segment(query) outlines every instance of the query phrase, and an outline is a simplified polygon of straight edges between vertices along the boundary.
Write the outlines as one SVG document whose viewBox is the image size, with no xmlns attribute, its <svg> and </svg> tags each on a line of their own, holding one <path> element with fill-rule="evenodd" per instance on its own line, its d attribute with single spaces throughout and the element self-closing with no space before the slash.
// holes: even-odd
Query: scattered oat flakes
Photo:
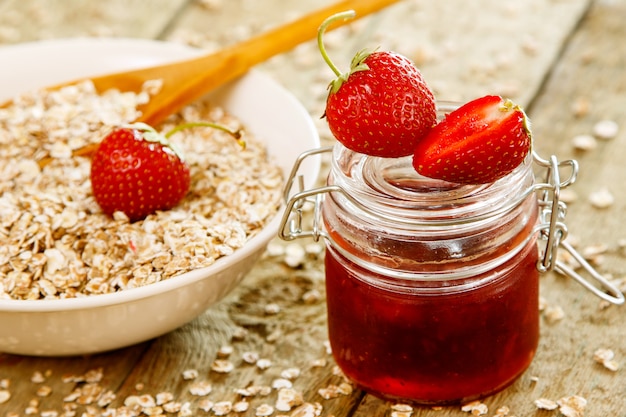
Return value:
<svg viewBox="0 0 626 417">
<path fill-rule="evenodd" d="M 578 150 L 585 151 L 589 151 L 597 148 L 597 141 L 595 137 L 591 135 L 585 134 L 581 134 L 573 137 L 571 142 L 573 147 Z"/>
<path fill-rule="evenodd" d="M 322 368 L 326 366 L 328 362 L 327 361 L 325 358 L 321 358 L 319 359 L 315 359 L 311 361 L 311 367 L 316 368 Z"/>
<path fill-rule="evenodd" d="M 26 407 L 25 412 L 26 415 L 34 415 L 39 413 L 39 409 L 37 406 L 29 405 L 30 406 Z"/>
<path fill-rule="evenodd" d="M 163 408 L 159 406 L 155 406 L 153 407 L 145 407 L 141 409 L 142 413 L 148 416 L 158 416 L 163 414 Z"/>
<path fill-rule="evenodd" d="M 313 290 L 306 291 L 302 296 L 302 301 L 306 304 L 315 304 L 322 300 L 322 296 L 320 292 L 320 291 L 316 289 L 311 289 Z"/>
<path fill-rule="evenodd" d="M 36 395 L 40 397 L 45 397 L 49 396 L 52 392 L 52 388 L 50 386 L 44 385 L 42 386 L 40 386 L 36 391 Z"/>
<path fill-rule="evenodd" d="M 160 392 L 155 396 L 155 400 L 157 405 L 162 405 L 170 402 L 174 400 L 174 395 L 170 392 Z"/>
<path fill-rule="evenodd" d="M 544 398 L 540 398 L 534 401 L 537 408 L 545 410 L 554 410 L 558 408 L 558 404 L 554 401 L 549 399 Z"/>
<path fill-rule="evenodd" d="M 179 402 L 175 401 L 170 401 L 163 404 L 162 403 L 162 408 L 165 412 L 170 413 L 178 413 L 182 410 L 183 404 Z"/>
<path fill-rule="evenodd" d="M 306 245 L 304 249 L 305 249 L 306 254 L 317 256 L 324 252 L 324 245 L 323 245 L 319 243 L 310 243 Z"/>
<path fill-rule="evenodd" d="M 293 384 L 289 379 L 281 378 L 277 378 L 273 380 L 271 385 L 273 389 L 277 389 L 290 388 L 294 385 Z"/>
<path fill-rule="evenodd" d="M 234 349 L 232 346 L 228 345 L 224 345 L 220 347 L 217 352 L 217 356 L 224 358 L 224 357 L 228 357 L 233 353 Z"/>
<path fill-rule="evenodd" d="M 184 403 L 183 403 L 180 409 L 177 414 L 178 417 L 189 417 L 194 415 L 193 411 L 191 407 L 191 403 L 190 402 L 186 402 Z"/>
<path fill-rule="evenodd" d="M 306 402 L 292 411 L 291 417 L 316 417 L 321 415 L 322 409 L 321 404 L 317 403 L 310 403 Z"/>
<path fill-rule="evenodd" d="M 396 404 L 391 405 L 391 417 L 411 417 L 413 412 L 413 407 L 407 404 L 400 403 L 396 403 Z"/>
<path fill-rule="evenodd" d="M 602 209 L 610 207 L 614 202 L 614 196 L 607 188 L 603 187 L 593 192 L 589 195 L 589 200 L 592 205 L 597 208 Z"/>
<path fill-rule="evenodd" d="M 305 259 L 306 252 L 303 246 L 297 243 L 289 243 L 285 248 L 285 256 L 284 261 L 289 267 L 294 268 L 301 266 Z"/>
<path fill-rule="evenodd" d="M 465 412 L 471 413 L 472 415 L 479 416 L 484 415 L 488 413 L 488 408 L 486 404 L 482 403 L 479 401 L 473 401 L 471 402 L 466 404 L 461 407 L 461 410 Z"/>
<path fill-rule="evenodd" d="M 505 406 L 501 406 L 503 407 L 499 407 L 496 411 L 496 415 L 495 413 L 494 417 L 502 417 L 509 416 L 510 411 L 509 407 Z"/>
<path fill-rule="evenodd" d="M 234 368 L 234 364 L 231 362 L 227 360 L 221 359 L 217 359 L 212 363 L 211 368 L 211 370 L 215 372 L 222 373 L 230 373 Z"/>
<path fill-rule="evenodd" d="M 195 369 L 188 369 L 183 371 L 182 376 L 184 380 L 192 380 L 198 377 L 199 374 L 197 370 Z"/>
<path fill-rule="evenodd" d="M 278 304 L 274 303 L 270 303 L 266 305 L 265 305 L 264 309 L 265 313 L 269 315 L 273 315 L 278 314 L 281 310 L 280 306 Z"/>
<path fill-rule="evenodd" d="M 265 370 L 271 367 L 272 365 L 272 361 L 266 358 L 261 358 L 257 360 L 256 363 L 257 368 L 262 369 L 260 370 Z"/>
<path fill-rule="evenodd" d="M 265 339 L 268 343 L 272 343 L 279 340 L 283 336 L 283 332 L 279 329 L 281 328 L 276 328 L 276 329 L 267 335 Z"/>
<path fill-rule="evenodd" d="M 559 200 L 570 205 L 578 200 L 578 193 L 572 189 L 570 188 L 564 188 L 566 189 L 561 189 L 559 196 Z"/>
<path fill-rule="evenodd" d="M 31 382 L 36 384 L 45 382 L 46 378 L 45 378 L 44 374 L 38 371 L 35 371 L 31 377 Z"/>
<path fill-rule="evenodd" d="M 589 112 L 590 106 L 589 100 L 584 97 L 580 97 L 573 101 L 571 108 L 573 115 L 578 118 L 586 116 Z"/>
<path fill-rule="evenodd" d="M 103 408 L 107 406 L 113 402 L 117 397 L 113 391 L 111 390 L 107 390 L 102 393 L 98 399 L 98 403 L 97 401 L 98 406 Z"/>
<path fill-rule="evenodd" d="M 263 385 L 252 385 L 242 389 L 238 389 L 234 392 L 244 397 L 252 397 L 257 395 L 266 396 L 270 394 L 272 390 L 272 387 Z"/>
<path fill-rule="evenodd" d="M 248 330 L 242 327 L 238 327 L 234 329 L 232 336 L 231 336 L 233 340 L 240 341 L 244 340 L 248 333 Z"/>
<path fill-rule="evenodd" d="M 212 389 L 212 385 L 207 381 L 197 381 L 192 384 L 189 388 L 190 395 L 191 394 L 197 396 L 205 396 L 211 393 Z"/>
<path fill-rule="evenodd" d="M 285 246 L 277 242 L 269 242 L 266 248 L 266 254 L 271 257 L 276 257 L 284 255 L 285 251 Z"/>
<path fill-rule="evenodd" d="M 294 389 L 290 388 L 282 388 L 279 389 L 275 406 L 276 410 L 283 411 L 289 411 L 296 407 L 301 406 L 304 402 L 302 393 Z"/>
<path fill-rule="evenodd" d="M 202 399 L 198 404 L 198 408 L 202 410 L 203 411 L 208 412 L 212 410 L 214 406 L 214 404 L 211 400 L 207 399 Z"/>
<path fill-rule="evenodd" d="M 271 416 L 274 412 L 274 407 L 268 404 L 262 404 L 255 408 L 255 416 L 262 417 Z"/>
<path fill-rule="evenodd" d="M 301 372 L 299 368 L 291 367 L 293 368 L 288 368 L 283 370 L 280 375 L 282 376 L 280 377 L 287 379 L 292 380 L 296 378 L 300 375 Z"/>
<path fill-rule="evenodd" d="M 249 403 L 247 401 L 243 400 L 235 403 L 233 405 L 232 411 L 236 413 L 242 413 L 248 411 L 249 407 Z"/>
<path fill-rule="evenodd" d="M 611 120 L 602 120 L 598 122 L 593 126 L 593 132 L 595 136 L 601 139 L 605 139 L 606 140 L 611 139 L 617 136 L 619 130 L 619 126 L 615 121 Z"/>
<path fill-rule="evenodd" d="M 559 306 L 547 306 L 544 313 L 546 318 L 548 322 L 553 323 L 562 320 L 565 316 L 564 310 Z"/>
<path fill-rule="evenodd" d="M 571 395 L 557 400 L 557 404 L 559 405 L 559 410 L 561 414 L 565 417 L 583 417 L 584 411 L 587 404 L 587 400 L 583 397 L 576 395 Z"/>
<path fill-rule="evenodd" d="M 413 407 L 411 405 L 402 403 L 396 403 L 395 405 L 394 403 L 391 407 L 392 410 L 397 411 L 406 412 L 413 411 Z"/>
<path fill-rule="evenodd" d="M 343 379 L 345 380 L 343 381 L 349 381 L 342 370 L 338 365 L 334 365 L 332 369 L 332 374 Z"/>
<path fill-rule="evenodd" d="M 259 359 L 259 354 L 255 352 L 247 351 L 242 354 L 242 360 L 247 363 L 250 364 L 255 364 Z"/>
<path fill-rule="evenodd" d="M 216 416 L 221 416 L 229 414 L 232 410 L 232 402 L 230 401 L 219 401 L 221 402 L 217 402 L 213 405 L 211 409 Z"/>
<path fill-rule="evenodd" d="M 329 384 L 327 387 L 318 389 L 318 393 L 322 398 L 326 399 L 330 399 L 335 398 L 341 395 L 350 395 L 353 390 L 352 385 L 343 381 L 341 384 L 337 385 L 333 384 Z"/>
<path fill-rule="evenodd" d="M 8 402 L 11 397 L 11 393 L 7 390 L 6 390 L 2 389 L 4 390 L 0 390 L 0 404 L 4 404 L 4 403 Z"/>
<path fill-rule="evenodd" d="M 603 365 L 607 369 L 613 371 L 617 371 L 619 368 L 619 363 L 614 360 L 615 355 L 613 350 L 609 349 L 600 348 L 595 351 L 593 356 L 595 361 Z"/>
</svg>

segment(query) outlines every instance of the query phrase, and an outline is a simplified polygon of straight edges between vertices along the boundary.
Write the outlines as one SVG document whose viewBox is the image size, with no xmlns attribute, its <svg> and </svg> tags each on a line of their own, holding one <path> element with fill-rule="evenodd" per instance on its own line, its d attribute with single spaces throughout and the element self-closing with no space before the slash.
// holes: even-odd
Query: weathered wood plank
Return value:
<svg viewBox="0 0 626 417">
<path fill-rule="evenodd" d="M 0 4 L 0 44 L 8 44 L 45 39 L 92 36 L 103 37 L 113 36 L 119 37 L 157 38 L 182 8 L 186 5 L 187 0 L 116 0 L 101 2 L 74 0 L 2 0 Z"/>
<path fill-rule="evenodd" d="M 619 192 L 625 174 L 622 165 L 625 132 L 586 155 L 573 152 L 568 141 L 575 134 L 589 132 L 596 121 L 604 117 L 626 124 L 623 113 L 626 81 L 623 71 L 626 54 L 623 46 L 625 9 L 619 2 L 598 1 L 579 28 L 575 26 L 589 1 L 558 2 L 534 0 L 521 5 L 491 0 L 469 3 L 456 0 L 447 2 L 406 1 L 377 16 L 372 16 L 329 38 L 330 50 L 345 65 L 354 51 L 373 43 L 402 52 L 415 59 L 442 98 L 466 99 L 481 93 L 509 92 L 522 103 L 532 102 L 531 112 L 540 153 L 579 157 L 583 174 L 576 188 L 581 200 L 573 204 L 567 218 L 571 231 L 585 243 L 609 243 L 610 250 L 601 269 L 617 277 L 624 277 L 625 264 L 619 241 L 626 233 L 623 226 L 624 198 Z M 271 385 L 284 369 L 297 366 L 302 374 L 292 381 L 307 402 L 320 402 L 326 415 L 349 416 L 391 415 L 390 404 L 358 392 L 325 401 L 317 390 L 342 381 L 333 371 L 334 363 L 323 345 L 326 340 L 323 275 L 321 257 L 309 254 L 305 263 L 296 269 L 285 267 L 283 255 L 262 259 L 248 278 L 228 299 L 185 327 L 155 341 L 115 352 L 83 358 L 26 358 L 0 354 L 0 377 L 11 381 L 12 400 L 0 406 L 0 416 L 14 410 L 22 412 L 32 398 L 39 398 L 41 409 L 62 409 L 63 399 L 75 386 L 61 381 L 62 374 L 80 374 L 102 365 L 104 372 L 103 388 L 116 391 L 115 406 L 120 406 L 128 395 L 172 392 L 179 401 L 190 401 L 196 408 L 202 398 L 188 393 L 192 382 L 182 379 L 184 369 L 197 369 L 199 378 L 212 383 L 211 401 L 243 399 L 232 390 L 253 385 Z M 0 42 L 9 43 L 48 37 L 98 35 L 157 37 L 167 28 L 163 38 L 191 43 L 209 49 L 243 38 L 322 4 L 314 1 L 300 2 L 298 6 L 276 0 L 191 3 L 170 27 L 170 18 L 184 2 L 70 2 L 45 3 L 32 0 L 3 0 L 0 4 Z M 626 384 L 623 370 L 612 373 L 593 361 L 593 352 L 600 347 L 612 348 L 620 365 L 625 363 L 623 308 L 603 309 L 598 300 L 572 281 L 551 273 L 542 279 L 542 292 L 548 307 L 562 307 L 566 318 L 553 322 L 544 317 L 540 350 L 530 370 L 508 390 L 485 400 L 492 416 L 500 406 L 509 406 L 512 416 L 540 415 L 532 401 L 540 397 L 555 399 L 575 394 L 588 398 L 587 416 L 619 414 Z M 287 86 L 307 107 L 316 120 L 321 113 L 329 74 L 311 42 L 259 66 Z M 617 203 L 603 212 L 592 209 L 585 197 L 609 178 Z M 227 358 L 236 368 L 225 375 L 210 370 L 220 346 L 231 345 L 234 352 Z M 46 382 L 53 388 L 48 397 L 37 397 L 30 375 L 50 369 L 52 373 Z M 417 407 L 412 416 L 467 416 L 456 406 L 437 410 Z M 265 371 L 243 361 L 244 352 L 254 352 L 273 363 Z M 249 398 L 251 416 L 258 405 L 276 403 L 276 390 L 269 395 Z M 588 115 L 576 117 L 569 108 L 582 97 L 591 104 Z M 577 30 L 562 58 L 558 56 L 560 46 L 573 29 Z M 542 80 L 555 59 L 562 59 L 545 86 Z M 249 331 L 242 340 L 231 339 L 240 326 Z M 326 359 L 326 366 L 312 366 L 312 360 Z M 265 309 L 272 302 L 280 307 L 277 313 Z M 323 121 L 319 121 L 320 130 L 329 142 Z M 321 297 L 305 298 L 316 291 Z"/>
<path fill-rule="evenodd" d="M 99 384 L 106 389 L 115 392 L 120 387 L 146 349 L 148 344 L 144 343 L 124 349 L 93 356 L 58 358 L 47 358 L 27 357 L 16 355 L 0 354 L 0 381 L 4 381 L 1 389 L 5 389 L 11 393 L 11 399 L 5 403 L 0 403 L 0 415 L 4 417 L 12 415 L 28 415 L 27 408 L 31 406 L 31 411 L 39 412 L 44 411 L 55 410 L 59 413 L 63 411 L 64 399 L 74 391 L 76 387 L 82 385 L 82 381 L 74 381 L 75 377 L 83 376 L 93 371 L 103 370 L 104 380 Z"/>
<path fill-rule="evenodd" d="M 579 199 L 570 204 L 567 220 L 573 242 L 578 241 L 580 250 L 592 245 L 607 245 L 598 269 L 608 277 L 613 277 L 625 290 L 626 260 L 622 241 L 626 235 L 625 218 L 626 198 L 623 191 L 626 174 L 624 167 L 626 132 L 626 76 L 624 69 L 626 62 L 625 28 L 626 6 L 623 2 L 597 0 L 568 46 L 530 111 L 539 153 L 545 155 L 556 154 L 563 158 L 575 157 L 581 163 L 579 181 L 572 187 Z M 551 325 L 544 326 L 543 345 L 538 362 L 543 366 L 534 368 L 541 379 L 536 394 L 552 398 L 578 393 L 589 400 L 587 415 L 623 415 L 626 378 L 623 367 L 626 362 L 624 307 L 607 307 L 571 280 L 551 275 L 544 280 L 543 295 L 549 304 L 562 307 L 565 312 L 565 319 Z M 598 148 L 587 152 L 575 151 L 571 142 L 575 135 L 592 134 L 594 125 L 601 120 L 615 121 L 620 128 L 617 136 L 608 140 L 598 140 Z M 593 360 L 594 351 L 601 348 L 615 351 L 615 360 L 623 368 L 616 372 L 609 371 Z M 591 193 L 606 187 L 615 199 L 614 204 L 604 209 L 594 208 L 590 201 Z"/>
</svg>

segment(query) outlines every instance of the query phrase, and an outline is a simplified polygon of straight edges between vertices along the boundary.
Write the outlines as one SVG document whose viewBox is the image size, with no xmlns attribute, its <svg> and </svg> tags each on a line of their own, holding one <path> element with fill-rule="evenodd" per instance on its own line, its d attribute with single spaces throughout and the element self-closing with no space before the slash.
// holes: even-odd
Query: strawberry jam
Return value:
<svg viewBox="0 0 626 417">
<path fill-rule="evenodd" d="M 428 404 L 440 404 L 464 402 L 494 393 L 509 385 L 528 368 L 536 351 L 539 335 L 538 283 L 536 229 L 538 213 L 536 196 L 530 190 L 534 181 L 529 161 L 508 176 L 494 183 L 480 186 L 465 186 L 422 178 L 409 168 L 409 160 L 365 157 L 337 145 L 328 184 L 339 187 L 326 196 L 321 209 L 327 246 L 325 266 L 327 293 L 329 337 L 335 360 L 346 376 L 362 389 L 382 398 Z"/>
</svg>

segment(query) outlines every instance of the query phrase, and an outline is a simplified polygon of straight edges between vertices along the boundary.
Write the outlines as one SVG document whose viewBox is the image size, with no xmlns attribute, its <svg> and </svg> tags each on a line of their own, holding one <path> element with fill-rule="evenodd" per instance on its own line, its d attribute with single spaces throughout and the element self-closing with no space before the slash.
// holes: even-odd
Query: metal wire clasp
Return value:
<svg viewBox="0 0 626 417">
<path fill-rule="evenodd" d="M 533 152 L 533 159 L 535 163 L 546 170 L 545 182 L 534 185 L 539 194 L 538 199 L 540 211 L 540 223 L 538 227 L 540 235 L 546 242 L 543 254 L 537 266 L 540 272 L 545 272 L 553 270 L 575 280 L 597 296 L 609 302 L 619 305 L 624 303 L 625 297 L 619 289 L 593 268 L 576 249 L 565 240 L 568 231 L 564 221 L 567 210 L 566 204 L 560 200 L 560 191 L 574 183 L 577 177 L 579 168 L 577 161 L 573 160 L 567 160 L 559 162 L 555 156 L 551 156 L 548 160 L 542 158 Z M 557 258 L 558 249 L 565 249 L 582 269 L 586 271 L 592 280 L 585 278 L 572 267 Z M 570 174 L 565 180 L 561 180 L 561 169 L 570 169 Z"/>
<path fill-rule="evenodd" d="M 332 153 L 333 146 L 328 146 L 307 151 L 299 155 L 286 182 L 283 196 L 286 202 L 286 207 L 282 219 L 278 234 L 281 239 L 288 241 L 304 237 L 311 237 L 316 241 L 325 234 L 322 227 L 321 210 L 321 201 L 325 193 L 335 191 L 341 191 L 339 187 L 329 186 L 321 187 L 308 190 L 304 190 L 304 177 L 300 172 L 300 168 L 305 159 L 317 155 L 324 153 Z M 305 230 L 303 225 L 304 213 L 307 205 L 312 205 L 314 210 L 313 219 L 313 223 L 310 230 Z"/>
<path fill-rule="evenodd" d="M 533 152 L 532 156 L 535 163 L 546 171 L 545 180 L 534 184 L 522 198 L 533 192 L 538 194 L 539 220 L 536 230 L 540 238 L 546 242 L 537 265 L 539 272 L 555 271 L 572 278 L 599 297 L 614 304 L 624 304 L 625 298 L 621 291 L 593 268 L 575 248 L 565 241 L 569 230 L 564 222 L 567 206 L 560 198 L 560 191 L 574 183 L 577 177 L 579 168 L 577 161 L 567 160 L 560 162 L 553 156 L 546 160 Z M 332 153 L 333 146 L 306 151 L 298 157 L 287 180 L 284 195 L 286 206 L 279 231 L 279 238 L 288 241 L 309 236 L 316 241 L 326 236 L 322 226 L 321 203 L 326 193 L 340 192 L 348 199 L 359 205 L 348 192 L 336 185 L 327 185 L 305 190 L 303 175 L 299 172 L 302 164 L 307 158 L 324 153 Z M 591 281 L 578 273 L 575 268 L 558 259 L 557 254 L 559 249 L 565 249 L 582 269 L 590 275 Z M 305 227 L 304 222 L 307 206 L 312 207 L 313 211 L 312 225 Z M 562 181 L 561 172 L 566 170 L 570 173 Z"/>
</svg>

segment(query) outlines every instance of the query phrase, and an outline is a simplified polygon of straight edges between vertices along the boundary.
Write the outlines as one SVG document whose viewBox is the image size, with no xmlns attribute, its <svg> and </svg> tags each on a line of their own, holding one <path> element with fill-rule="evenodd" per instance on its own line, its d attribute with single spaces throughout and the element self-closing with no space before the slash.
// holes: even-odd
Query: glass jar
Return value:
<svg viewBox="0 0 626 417">
<path fill-rule="evenodd" d="M 559 199 L 559 190 L 574 182 L 578 167 L 574 161 L 543 160 L 532 152 L 522 165 L 507 176 L 491 184 L 479 185 L 461 185 L 422 177 L 414 171 L 410 158 L 377 158 L 353 152 L 339 145 L 300 156 L 289 178 L 285 194 L 287 205 L 279 236 L 286 240 L 310 236 L 326 240 L 325 269 L 329 340 L 335 360 L 346 376 L 360 388 L 381 398 L 425 404 L 446 404 L 470 401 L 497 392 L 512 383 L 528 368 L 537 350 L 539 335 L 539 273 L 554 269 L 572 277 L 606 300 L 619 304 L 624 302 L 623 295 L 584 261 L 573 248 L 564 242 L 567 232 L 564 224 L 565 206 Z M 332 149 L 332 160 L 326 186 L 289 195 L 298 180 L 298 168 L 303 159 Z M 604 289 L 599 288 L 556 259 L 556 250 L 559 246 L 568 250 Z M 302 224 L 305 203 L 312 203 L 315 208 L 312 223 L 308 230 Z M 547 169 L 546 182 L 536 182 L 532 164 Z M 562 182 L 559 176 L 566 166 L 571 168 L 571 175 Z M 537 240 L 546 241 L 543 250 Z"/>
<path fill-rule="evenodd" d="M 384 398 L 436 404 L 465 401 L 490 394 L 510 384 L 529 366 L 537 348 L 539 333 L 537 224 L 538 208 L 535 193 L 529 193 L 534 182 L 530 159 L 513 173 L 496 183 L 480 186 L 464 186 L 420 177 L 412 168 L 410 158 L 390 159 L 363 156 L 339 145 L 335 147 L 328 183 L 347 191 L 327 195 L 321 208 L 327 248 L 325 259 L 329 338 L 335 360 L 348 378 L 365 390 Z"/>
</svg>

